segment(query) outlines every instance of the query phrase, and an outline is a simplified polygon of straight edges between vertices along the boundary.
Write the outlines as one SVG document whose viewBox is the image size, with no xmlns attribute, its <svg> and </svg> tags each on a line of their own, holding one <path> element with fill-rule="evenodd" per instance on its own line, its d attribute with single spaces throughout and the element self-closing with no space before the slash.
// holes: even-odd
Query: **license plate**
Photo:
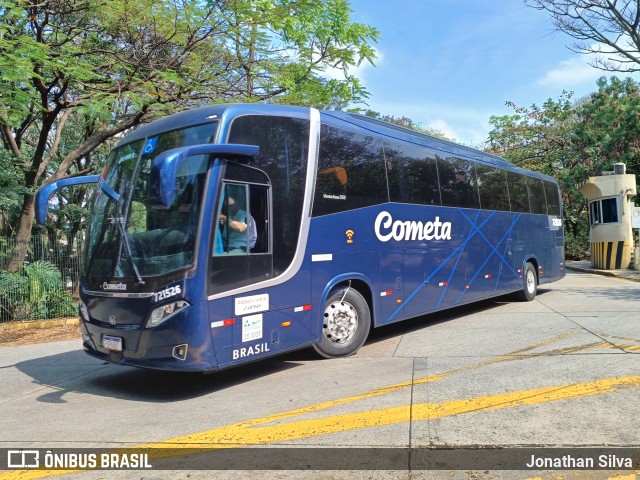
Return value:
<svg viewBox="0 0 640 480">
<path fill-rule="evenodd" d="M 102 340 L 102 344 L 104 348 L 109 350 L 116 351 L 122 351 L 122 338 L 103 335 Z"/>
</svg>

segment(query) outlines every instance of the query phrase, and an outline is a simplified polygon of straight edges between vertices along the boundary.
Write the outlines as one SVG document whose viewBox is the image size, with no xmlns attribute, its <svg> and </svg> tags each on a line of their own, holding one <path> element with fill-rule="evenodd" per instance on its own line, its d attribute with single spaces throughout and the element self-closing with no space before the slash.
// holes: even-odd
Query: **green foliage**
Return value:
<svg viewBox="0 0 640 480">
<path fill-rule="evenodd" d="M 236 60 L 234 76 L 240 77 L 239 85 L 245 89 L 237 93 L 249 100 L 268 100 L 275 103 L 315 106 L 321 108 L 345 108 L 350 102 L 362 102 L 368 95 L 357 78 L 348 73 L 349 68 L 375 59 L 375 52 L 370 43 L 377 41 L 378 33 L 375 28 L 350 21 L 351 10 L 347 0 L 262 0 L 257 2 L 235 1 L 229 3 L 227 10 L 233 30 L 230 38 L 223 41 L 230 48 Z M 342 78 L 327 78 L 326 70 L 345 72 Z"/>
<path fill-rule="evenodd" d="M 132 127 L 176 111 L 206 103 L 263 101 L 341 109 L 353 102 L 361 102 L 369 96 L 360 81 L 348 71 L 362 62 L 373 62 L 376 53 L 371 45 L 378 37 L 377 29 L 350 20 L 351 11 L 347 0 L 236 0 L 214 1 L 188 0 L 113 0 L 108 2 L 72 1 L 0 0 L 0 162 L 9 157 L 16 175 L 5 180 L 16 196 L 0 202 L 0 231 L 15 232 L 20 241 L 8 268 L 15 272 L 24 258 L 26 240 L 31 234 L 33 214 L 32 194 L 41 183 L 99 169 L 105 156 L 103 145 Z M 73 204 L 83 208 L 83 195 L 59 194 L 59 205 Z M 76 232 L 82 221 L 69 209 L 70 231 Z"/>
<path fill-rule="evenodd" d="M 640 174 L 640 90 L 638 84 L 629 78 L 624 80 L 614 77 L 608 79 L 603 77 L 598 80 L 598 92 L 591 94 L 589 101 L 582 104 L 579 109 L 580 121 L 576 131 L 576 144 L 586 165 L 596 165 L 603 170 L 613 170 L 613 164 L 620 162 L 627 164 L 627 172 Z"/>
<path fill-rule="evenodd" d="M 568 260 L 582 260 L 587 257 L 590 249 L 588 231 L 586 232 L 581 232 L 577 236 L 569 235 L 565 236 L 565 258 Z"/>
<path fill-rule="evenodd" d="M 619 162 L 626 163 L 628 173 L 640 174 L 640 92 L 637 84 L 631 79 L 621 80 L 614 77 L 608 80 L 603 77 L 598 82 L 598 91 L 578 102 L 572 101 L 570 93 L 563 92 L 558 101 L 549 99 L 541 106 L 533 105 L 528 108 L 518 107 L 511 102 L 506 103 L 516 111 L 513 115 L 495 116 L 490 119 L 493 128 L 489 135 L 489 151 L 505 157 L 518 166 L 554 176 L 562 188 L 566 231 L 566 255 L 568 259 L 580 259 L 588 249 L 588 221 L 585 198 L 577 190 L 578 184 L 606 170 L 612 170 L 613 164 Z"/>
<path fill-rule="evenodd" d="M 576 124 L 576 115 L 571 98 L 573 94 L 563 91 L 558 101 L 549 99 L 540 106 L 534 104 L 528 108 L 516 106 L 512 101 L 505 103 L 516 111 L 514 115 L 492 116 L 489 120 L 494 129 L 489 133 L 488 148 L 491 152 L 503 156 L 519 166 L 551 175 L 573 161 L 571 155 L 567 156 L 571 151 L 573 131 Z"/>
<path fill-rule="evenodd" d="M 20 211 L 22 197 L 24 190 L 20 171 L 16 166 L 11 155 L 5 150 L 0 149 L 0 193 L 0 226 L 0 235 L 7 235 L 11 225 L 15 223 Z"/>
<path fill-rule="evenodd" d="M 53 264 L 43 261 L 37 261 L 31 264 L 24 265 L 20 271 L 15 273 L 5 272 L 0 272 L 0 318 L 8 318 L 12 320 L 35 320 L 74 315 L 78 306 L 65 290 L 60 272 Z"/>
</svg>

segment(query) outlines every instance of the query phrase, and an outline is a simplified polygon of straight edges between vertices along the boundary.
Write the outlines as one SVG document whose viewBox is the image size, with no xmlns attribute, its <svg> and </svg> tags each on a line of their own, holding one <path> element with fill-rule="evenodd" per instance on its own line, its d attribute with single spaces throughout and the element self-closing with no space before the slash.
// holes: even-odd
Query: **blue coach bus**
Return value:
<svg viewBox="0 0 640 480">
<path fill-rule="evenodd" d="M 84 350 L 90 355 L 119 364 L 169 370 L 212 371 L 312 345 L 325 358 L 351 355 L 363 345 L 371 328 L 490 297 L 515 292 L 528 301 L 535 297 L 538 285 L 564 277 L 564 246 L 560 193 L 555 179 L 518 168 L 501 158 L 360 115 L 274 105 L 214 105 L 175 114 L 136 129 L 118 143 L 101 175 L 64 179 L 41 188 L 37 195 L 37 220 L 44 223 L 48 199 L 57 188 L 84 183 L 97 183 L 91 206 L 81 275 L 80 308 Z"/>
</svg>

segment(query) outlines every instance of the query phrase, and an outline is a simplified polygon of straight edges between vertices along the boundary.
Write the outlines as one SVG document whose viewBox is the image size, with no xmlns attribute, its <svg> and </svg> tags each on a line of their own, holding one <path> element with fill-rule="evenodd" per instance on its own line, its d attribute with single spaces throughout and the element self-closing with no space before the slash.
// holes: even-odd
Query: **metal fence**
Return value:
<svg viewBox="0 0 640 480">
<path fill-rule="evenodd" d="M 20 270 L 16 273 L 0 270 L 0 322 L 42 320 L 63 317 L 76 316 L 78 312 L 77 305 L 79 270 L 83 242 L 81 237 L 70 244 L 66 240 L 48 238 L 45 234 L 31 237 L 28 253 Z M 0 268 L 7 265 L 15 244 L 15 238 L 0 238 Z"/>
</svg>

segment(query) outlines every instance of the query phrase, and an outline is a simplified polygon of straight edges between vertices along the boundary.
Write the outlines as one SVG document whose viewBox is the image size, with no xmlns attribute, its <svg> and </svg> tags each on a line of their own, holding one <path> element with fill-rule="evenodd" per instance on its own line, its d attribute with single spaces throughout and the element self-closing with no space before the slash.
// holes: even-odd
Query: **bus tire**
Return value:
<svg viewBox="0 0 640 480">
<path fill-rule="evenodd" d="M 531 301 L 535 299 L 537 292 L 537 287 L 538 285 L 536 271 L 534 266 L 531 262 L 527 262 L 524 269 L 523 274 L 523 283 L 524 281 L 523 289 L 519 292 L 517 292 L 517 297 L 522 301 Z"/>
<path fill-rule="evenodd" d="M 320 355 L 326 358 L 335 358 L 348 356 L 354 354 L 365 342 L 369 333 L 371 322 L 371 316 L 368 304 L 362 295 L 352 287 L 343 287 L 332 292 L 327 299 L 322 319 L 323 325 L 320 340 L 312 346 Z"/>
</svg>

